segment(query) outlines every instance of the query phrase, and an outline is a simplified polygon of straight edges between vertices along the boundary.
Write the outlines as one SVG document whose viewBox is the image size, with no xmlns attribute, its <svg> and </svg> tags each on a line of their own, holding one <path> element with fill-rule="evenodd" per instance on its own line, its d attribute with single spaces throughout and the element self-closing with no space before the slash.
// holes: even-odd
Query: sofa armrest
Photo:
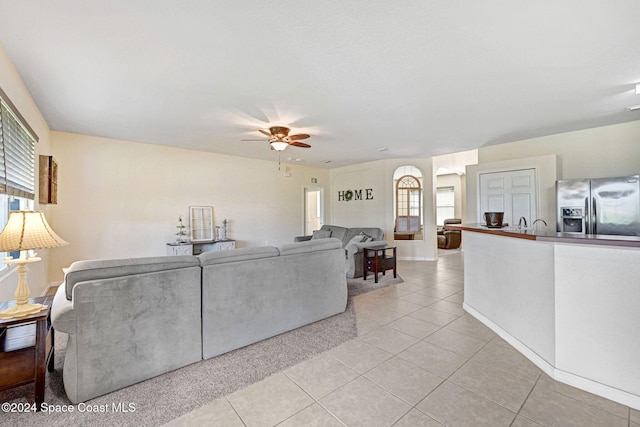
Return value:
<svg viewBox="0 0 640 427">
<path fill-rule="evenodd" d="M 51 309 L 51 319 L 54 329 L 58 331 L 70 334 L 76 334 L 76 314 L 73 308 L 73 302 L 66 299 L 66 287 L 63 282 L 59 287 L 54 297 Z"/>
<path fill-rule="evenodd" d="M 298 242 L 307 241 L 311 240 L 312 236 L 297 236 L 295 237 L 294 238 L 294 242 Z"/>
<path fill-rule="evenodd" d="M 379 248 L 387 246 L 387 242 L 384 240 L 378 240 L 374 241 L 360 243 L 354 243 L 348 244 L 345 248 L 347 256 L 360 252 L 364 252 L 364 248 Z"/>
</svg>

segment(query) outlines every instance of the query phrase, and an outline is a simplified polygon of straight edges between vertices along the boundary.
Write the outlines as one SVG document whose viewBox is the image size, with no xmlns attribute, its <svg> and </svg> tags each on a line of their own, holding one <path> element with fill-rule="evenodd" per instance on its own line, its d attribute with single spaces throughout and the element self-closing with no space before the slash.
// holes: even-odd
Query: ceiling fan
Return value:
<svg viewBox="0 0 640 427">
<path fill-rule="evenodd" d="M 282 151 L 289 146 L 293 146 L 303 148 L 310 148 L 310 145 L 299 141 L 310 138 L 310 134 L 301 134 L 289 135 L 290 128 L 282 126 L 271 126 L 268 130 L 262 129 L 258 129 L 258 131 L 267 136 L 272 149 L 278 151 Z M 251 140 L 243 140 L 246 141 L 253 141 Z"/>
</svg>

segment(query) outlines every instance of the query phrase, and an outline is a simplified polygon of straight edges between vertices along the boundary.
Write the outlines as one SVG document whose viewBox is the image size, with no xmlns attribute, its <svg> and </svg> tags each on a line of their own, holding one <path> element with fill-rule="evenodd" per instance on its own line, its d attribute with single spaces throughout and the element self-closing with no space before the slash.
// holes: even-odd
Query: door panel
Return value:
<svg viewBox="0 0 640 427">
<path fill-rule="evenodd" d="M 504 198 L 504 194 L 498 194 L 496 195 L 488 195 L 487 200 L 487 205 L 488 207 L 486 211 L 491 212 L 500 212 L 504 211 L 504 205 L 505 207 Z"/>
<path fill-rule="evenodd" d="M 504 178 L 500 177 L 489 177 L 487 180 L 487 188 L 491 190 L 504 190 L 505 186 L 505 182 Z"/>
<path fill-rule="evenodd" d="M 504 222 L 513 225 L 518 224 L 520 217 L 524 217 L 529 225 L 537 216 L 537 208 L 536 204 L 537 194 L 535 175 L 535 169 L 524 169 L 480 174 L 480 199 L 478 217 L 478 223 L 484 223 L 482 217 L 484 212 L 504 212 Z"/>
<path fill-rule="evenodd" d="M 516 225 L 521 217 L 524 217 L 530 225 L 534 218 L 534 214 L 531 210 L 532 204 L 532 200 L 531 194 L 527 193 L 520 193 L 512 195 L 511 212 L 511 218 L 513 218 L 513 222 L 512 225 Z"/>
</svg>

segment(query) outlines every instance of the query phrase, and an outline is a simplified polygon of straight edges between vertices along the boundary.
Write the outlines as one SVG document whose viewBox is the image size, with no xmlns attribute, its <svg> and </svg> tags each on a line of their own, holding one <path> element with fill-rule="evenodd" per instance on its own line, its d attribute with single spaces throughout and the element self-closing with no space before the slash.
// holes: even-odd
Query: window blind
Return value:
<svg viewBox="0 0 640 427">
<path fill-rule="evenodd" d="M 0 193 L 15 196 L 31 199 L 35 199 L 35 162 L 34 158 L 35 138 L 24 123 L 20 119 L 11 107 L 11 103 L 4 97 L 0 97 Z"/>
</svg>

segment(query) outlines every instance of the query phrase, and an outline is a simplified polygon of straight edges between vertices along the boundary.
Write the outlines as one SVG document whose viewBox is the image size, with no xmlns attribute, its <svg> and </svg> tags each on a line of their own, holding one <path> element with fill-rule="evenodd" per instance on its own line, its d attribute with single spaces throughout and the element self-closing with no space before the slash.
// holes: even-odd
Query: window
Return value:
<svg viewBox="0 0 640 427">
<path fill-rule="evenodd" d="M 0 230 L 4 228 L 10 211 L 17 210 L 32 210 L 34 205 L 35 191 L 35 143 L 38 139 L 36 135 L 8 98 L 0 88 Z M 6 264 L 1 264 L 0 269 L 6 268 Z M 19 253 L 12 253 L 11 256 L 19 256 Z M 0 256 L 6 256 L 6 253 L 0 253 Z"/>
<path fill-rule="evenodd" d="M 396 168 L 393 174 L 394 202 L 394 240 L 423 240 L 423 216 L 424 210 L 423 185 L 422 172 L 416 166 L 408 165 L 404 165 Z"/>
<path fill-rule="evenodd" d="M 438 187 L 436 194 L 437 225 L 441 226 L 444 225 L 444 219 L 455 218 L 455 198 L 454 187 Z"/>
<path fill-rule="evenodd" d="M 396 186 L 396 198 L 397 202 L 396 209 L 396 232 L 401 233 L 419 233 L 421 229 L 421 188 L 419 180 L 415 176 L 409 175 L 405 175 L 398 180 Z"/>
</svg>

